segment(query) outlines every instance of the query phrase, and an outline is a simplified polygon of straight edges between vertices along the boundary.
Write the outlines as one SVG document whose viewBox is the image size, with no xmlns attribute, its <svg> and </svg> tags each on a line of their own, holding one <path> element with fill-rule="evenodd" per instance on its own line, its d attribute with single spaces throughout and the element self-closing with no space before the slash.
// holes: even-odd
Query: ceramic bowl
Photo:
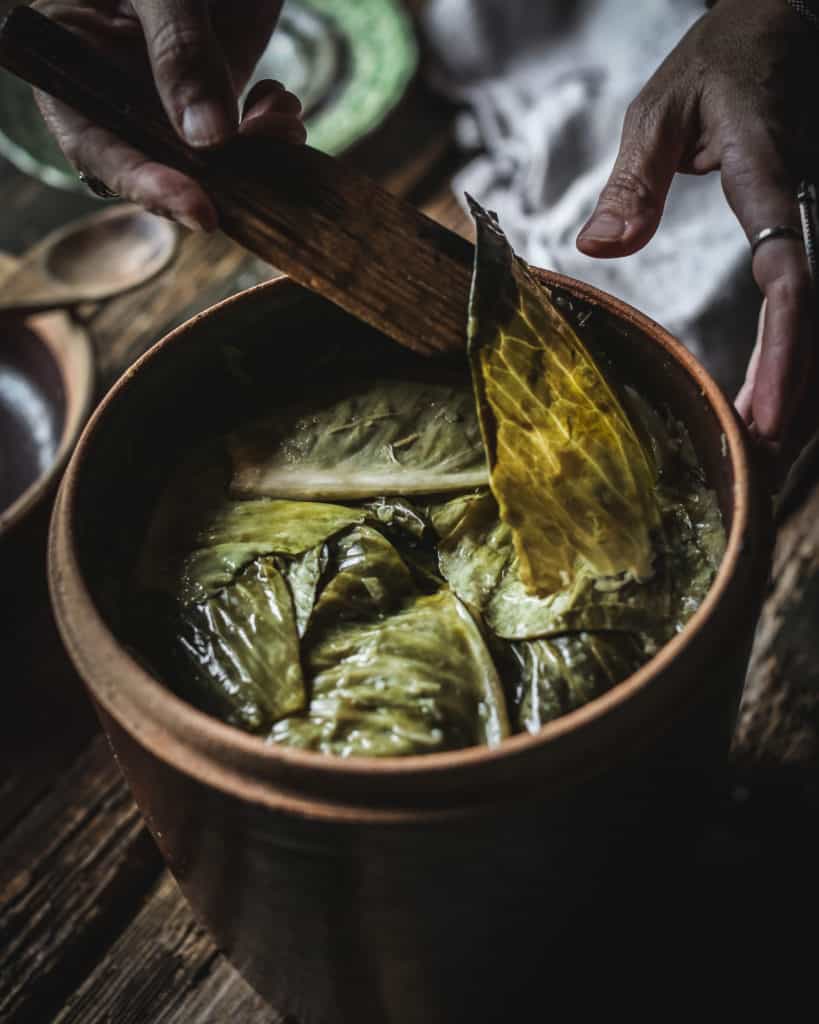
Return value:
<svg viewBox="0 0 819 1024">
<path fill-rule="evenodd" d="M 327 340 L 366 336 L 375 365 L 393 345 L 287 280 L 265 284 L 217 305 L 166 336 L 121 379 L 98 408 L 70 463 L 53 518 L 49 557 L 52 597 L 64 641 L 95 702 L 115 753 L 163 855 L 196 913 L 242 973 L 278 1008 L 305 1024 L 446 1024 L 514 1019 L 513 1007 L 561 981 L 558 951 L 583 959 L 604 917 L 599 898 L 608 891 L 632 898 L 647 862 L 661 869 L 652 884 L 667 888 L 678 883 L 659 837 L 680 834 L 702 791 L 724 763 L 768 570 L 770 542 L 765 499 L 754 479 L 745 432 L 727 400 L 690 355 L 657 324 L 605 294 L 567 279 L 544 275 L 559 296 L 590 316 L 588 326 L 622 374 L 685 422 L 719 501 L 729 534 L 727 551 L 714 586 L 688 626 L 637 673 L 603 696 L 532 735 L 517 735 L 495 749 L 478 748 L 406 759 L 340 759 L 274 746 L 222 724 L 174 696 L 133 651 L 128 630 L 129 576 L 156 497 L 180 454 L 212 432 L 222 432 L 253 405 L 252 388 L 227 372 L 226 351 L 242 354 L 245 381 L 260 381 L 267 403 L 288 397 L 288 368 L 318 358 Z"/>
<path fill-rule="evenodd" d="M 89 337 L 63 313 L 52 313 L 24 320 L 10 317 L 0 318 L 0 559 L 6 581 L 20 563 L 32 553 L 28 535 L 40 534 L 35 558 L 40 565 L 45 534 L 43 517 L 49 495 L 53 497 L 59 476 L 83 427 L 92 403 L 95 371 Z M 0 278 L 6 264 L 0 260 Z"/>
</svg>

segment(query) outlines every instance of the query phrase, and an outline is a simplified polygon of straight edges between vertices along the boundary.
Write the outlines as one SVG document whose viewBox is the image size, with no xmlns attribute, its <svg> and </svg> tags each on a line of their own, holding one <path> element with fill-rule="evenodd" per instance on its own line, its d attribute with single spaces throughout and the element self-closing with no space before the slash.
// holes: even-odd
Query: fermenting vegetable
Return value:
<svg viewBox="0 0 819 1024">
<path fill-rule="evenodd" d="M 682 425 L 600 364 L 543 285 L 513 253 L 496 221 L 473 203 L 478 235 L 468 331 L 468 358 L 455 367 L 405 354 L 388 366 L 369 366 L 366 353 L 340 352 L 317 367 L 305 396 L 240 426 L 190 456 L 164 492 L 146 541 L 137 574 L 146 644 L 168 681 L 190 699 L 227 722 L 278 743 L 338 756 L 402 756 L 500 743 L 513 732 L 532 731 L 594 699 L 639 668 L 688 621 L 710 588 L 726 543 L 719 511 Z"/>
</svg>

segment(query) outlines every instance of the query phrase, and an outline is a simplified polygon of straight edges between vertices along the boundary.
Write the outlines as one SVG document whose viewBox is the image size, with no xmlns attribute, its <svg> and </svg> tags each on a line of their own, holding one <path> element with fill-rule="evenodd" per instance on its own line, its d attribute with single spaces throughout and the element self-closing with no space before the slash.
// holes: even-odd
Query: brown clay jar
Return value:
<svg viewBox="0 0 819 1024">
<path fill-rule="evenodd" d="M 643 895 L 654 902 L 672 889 L 696 812 L 724 764 L 768 571 L 770 542 L 767 501 L 754 479 L 745 432 L 728 402 L 692 357 L 659 326 L 613 298 L 567 279 L 543 275 L 558 293 L 591 314 L 588 325 L 623 378 L 684 421 L 719 500 L 730 541 L 713 589 L 686 629 L 634 675 L 599 699 L 530 735 L 514 736 L 499 747 L 389 760 L 341 759 L 274 746 L 210 718 L 171 693 L 133 649 L 128 631 L 129 579 L 159 489 L 184 452 L 211 433 L 221 433 L 247 413 L 241 382 L 226 372 L 225 346 L 240 351 L 254 378 L 269 381 L 268 401 L 292 400 L 287 368 L 318 357 L 326 340 L 365 334 L 379 353 L 392 344 L 287 280 L 259 286 L 215 306 L 171 333 L 128 371 L 100 405 L 70 463 L 53 518 L 49 557 L 52 597 L 65 644 L 89 689 L 116 756 L 156 840 L 192 907 L 236 966 L 274 1006 L 304 1024 L 442 1024 L 523 1019 L 568 983 L 561 956 L 594 974 L 594 936 L 607 922 L 620 929 Z M 606 960 L 616 944 L 604 939 Z"/>
</svg>

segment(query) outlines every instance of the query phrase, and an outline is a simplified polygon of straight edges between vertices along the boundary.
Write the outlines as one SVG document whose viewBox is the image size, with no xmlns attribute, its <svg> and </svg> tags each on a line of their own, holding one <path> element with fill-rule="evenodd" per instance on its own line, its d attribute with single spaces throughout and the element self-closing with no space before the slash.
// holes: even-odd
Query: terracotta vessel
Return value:
<svg viewBox="0 0 819 1024">
<path fill-rule="evenodd" d="M 549 725 L 538 736 L 515 736 L 500 747 L 385 761 L 343 760 L 272 746 L 210 718 L 172 695 L 133 652 L 128 636 L 128 578 L 156 496 L 179 455 L 210 432 L 221 432 L 246 409 L 253 386 L 269 402 L 293 397 L 287 367 L 319 356 L 325 342 L 368 330 L 287 280 L 253 288 L 196 317 L 161 341 L 122 378 L 98 408 L 70 463 L 53 518 L 49 557 L 52 595 L 63 638 L 97 706 L 112 747 L 157 842 L 193 908 L 240 971 L 278 1008 L 305 1024 L 431 1024 L 509 1020 L 534 996 L 561 985 L 560 950 L 583 960 L 615 890 L 630 909 L 642 884 L 661 897 L 676 882 L 669 857 L 686 831 L 704 789 L 723 765 L 768 571 L 770 539 L 765 498 L 754 481 L 745 434 L 730 405 L 690 355 L 660 327 L 614 299 L 576 282 L 544 274 L 544 279 L 590 317 L 587 327 L 622 373 L 687 424 L 730 531 L 727 553 L 713 588 L 687 628 L 635 675 L 593 703 Z M 246 385 L 228 371 L 238 351 L 244 363 Z M 374 362 L 392 345 L 372 334 Z"/>
<path fill-rule="evenodd" d="M 0 568 L 0 608 L 0 634 L 7 652 L 15 650 L 19 624 L 47 606 L 44 553 L 52 502 L 62 472 L 90 410 L 94 389 L 95 373 L 91 341 L 85 331 L 61 311 L 25 319 L 0 315 Z M 14 274 L 19 261 L 0 252 L 0 293 L 4 293 L 8 276 Z M 14 673 L 6 658 L 6 669 Z"/>
</svg>

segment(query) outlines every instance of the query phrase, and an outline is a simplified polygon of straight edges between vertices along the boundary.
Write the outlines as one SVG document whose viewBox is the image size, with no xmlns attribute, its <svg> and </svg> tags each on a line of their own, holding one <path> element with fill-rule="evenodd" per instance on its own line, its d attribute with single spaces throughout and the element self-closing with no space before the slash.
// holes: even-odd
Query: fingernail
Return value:
<svg viewBox="0 0 819 1024">
<path fill-rule="evenodd" d="M 225 112 L 216 102 L 204 100 L 189 105 L 183 112 L 182 129 L 185 138 L 190 145 L 197 147 L 205 147 L 214 145 L 225 141 L 231 133 L 232 127 Z"/>
<path fill-rule="evenodd" d="M 303 108 L 300 100 L 295 94 L 285 91 L 282 94 L 277 105 L 278 110 L 284 113 L 300 114 Z"/>
<path fill-rule="evenodd" d="M 154 206 L 146 206 L 147 212 L 157 217 L 173 221 L 175 219 L 172 213 L 167 209 Z"/>
<path fill-rule="evenodd" d="M 619 215 L 609 211 L 602 211 L 593 215 L 587 224 L 580 233 L 579 238 L 595 241 L 612 242 L 620 239 L 625 232 L 626 226 L 624 219 Z"/>
<path fill-rule="evenodd" d="M 183 226 L 192 231 L 209 233 L 215 230 L 218 226 L 218 220 L 214 211 L 203 208 L 201 211 L 191 212 L 190 210 L 183 212 L 172 212 L 173 219 Z"/>
<path fill-rule="evenodd" d="M 195 218 L 187 215 L 178 215 L 175 219 L 182 225 L 192 231 L 205 231 L 207 230 L 204 224 Z"/>
</svg>

